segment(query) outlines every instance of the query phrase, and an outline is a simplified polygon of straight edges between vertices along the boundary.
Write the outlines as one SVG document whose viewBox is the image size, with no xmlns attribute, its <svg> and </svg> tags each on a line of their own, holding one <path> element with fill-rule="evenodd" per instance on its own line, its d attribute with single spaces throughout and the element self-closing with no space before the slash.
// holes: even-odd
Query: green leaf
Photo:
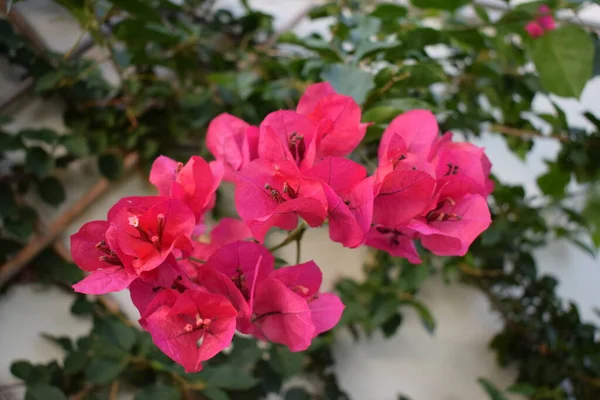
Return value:
<svg viewBox="0 0 600 400">
<path fill-rule="evenodd" d="M 59 70 L 52 70 L 46 73 L 40 77 L 36 79 L 34 87 L 34 92 L 37 94 L 42 94 L 42 93 L 55 88 L 63 76 L 63 71 Z"/>
<path fill-rule="evenodd" d="M 68 337 L 65 336 L 59 337 L 43 333 L 42 337 L 56 344 L 66 351 L 69 351 L 73 349 L 73 345 L 72 340 Z"/>
<path fill-rule="evenodd" d="M 292 388 L 287 391 L 285 395 L 285 400 L 311 400 L 313 397 L 307 392 L 304 389 L 300 388 Z"/>
<path fill-rule="evenodd" d="M 25 396 L 25 400 L 67 400 L 66 395 L 59 389 L 55 387 L 49 385 L 43 384 L 36 384 L 27 387 L 27 391 Z"/>
<path fill-rule="evenodd" d="M 58 136 L 56 132 L 50 129 L 27 129 L 19 132 L 19 134 L 23 139 L 41 141 L 51 144 L 56 143 Z"/>
<path fill-rule="evenodd" d="M 111 0 L 109 1 L 119 8 L 137 17 L 150 21 L 156 22 L 160 22 L 161 20 L 159 13 L 149 4 L 142 0 Z"/>
<path fill-rule="evenodd" d="M 549 171 L 537 179 L 537 184 L 544 194 L 555 198 L 559 198 L 564 196 L 566 188 L 571 179 L 571 175 L 570 171 L 565 170 L 557 163 L 546 162 L 549 167 Z"/>
<path fill-rule="evenodd" d="M 229 400 L 230 398 L 228 394 L 223 390 L 215 387 L 209 387 L 205 389 L 202 392 L 205 396 L 212 400 Z"/>
<path fill-rule="evenodd" d="M 181 393 L 175 388 L 166 385 L 160 382 L 157 382 L 152 385 L 145 387 L 135 398 L 135 400 L 181 400 Z"/>
<path fill-rule="evenodd" d="M 415 300 L 404 300 L 400 303 L 404 305 L 409 305 L 413 307 L 417 312 L 425 329 L 431 334 L 434 334 L 436 324 L 432 314 L 429 310 L 424 304 L 419 301 Z"/>
<path fill-rule="evenodd" d="M 232 365 L 225 364 L 218 366 L 206 366 L 200 373 L 196 374 L 209 385 L 223 389 L 232 390 L 239 390 L 248 389 L 254 386 L 260 381 L 248 372 L 238 369 Z"/>
<path fill-rule="evenodd" d="M 391 21 L 396 21 L 404 17 L 409 13 L 406 7 L 397 4 L 385 2 L 386 3 L 379 3 L 376 7 L 373 12 L 371 12 L 370 16 L 380 19 L 384 23 Z"/>
<path fill-rule="evenodd" d="M 75 351 L 70 352 L 65 358 L 64 363 L 64 372 L 71 375 L 82 371 L 85 367 L 88 361 L 88 355 L 86 351 L 80 349 Z"/>
<path fill-rule="evenodd" d="M 34 368 L 31 363 L 27 361 L 23 361 L 19 360 L 12 363 L 10 369 L 12 375 L 22 380 L 27 381 L 30 376 L 34 373 Z"/>
<path fill-rule="evenodd" d="M 482 377 L 481 376 L 478 380 L 478 381 L 490 397 L 491 400 L 508 400 L 493 383 L 486 379 Z"/>
<path fill-rule="evenodd" d="M 61 182 L 56 178 L 52 177 L 48 177 L 41 180 L 38 184 L 38 192 L 41 198 L 46 202 L 54 206 L 57 206 L 64 201 L 66 197 L 66 193 L 64 188 Z"/>
<path fill-rule="evenodd" d="M 365 101 L 368 94 L 375 86 L 373 76 L 359 68 L 338 63 L 329 65 L 321 72 L 321 78 L 329 82 L 339 94 L 351 96 L 359 105 Z"/>
<path fill-rule="evenodd" d="M 271 356 L 269 360 L 274 370 L 279 372 L 280 375 L 284 378 L 293 376 L 298 374 L 302 371 L 305 361 L 306 355 L 300 352 L 291 352 L 287 347 L 276 345 L 271 348 Z"/>
<path fill-rule="evenodd" d="M 340 11 L 340 6 L 334 2 L 329 3 L 317 6 L 311 9 L 308 15 L 311 20 L 329 17 L 337 15 Z"/>
<path fill-rule="evenodd" d="M 460 7 L 465 5 L 469 3 L 469 0 L 411 0 L 411 4 L 416 7 L 421 8 L 427 8 L 440 9 L 444 10 L 453 11 Z"/>
<path fill-rule="evenodd" d="M 49 154 L 41 147 L 31 147 L 27 149 L 26 155 L 25 166 L 25 171 L 33 174 L 41 178 L 46 176 L 51 173 L 54 166 L 54 158 Z"/>
<path fill-rule="evenodd" d="M 401 98 L 397 99 L 390 99 L 378 103 L 364 112 L 362 119 L 367 122 L 384 123 L 389 122 L 399 115 L 407 111 L 415 109 L 426 109 L 433 110 L 434 107 L 422 100 L 411 98 Z"/>
<path fill-rule="evenodd" d="M 547 90 L 559 96 L 579 98 L 586 84 L 592 78 L 594 54 L 594 44 L 590 35 L 580 27 L 568 24 L 555 30 L 547 32 L 541 37 L 531 41 L 530 48 L 532 59 L 540 76 L 542 86 Z"/>
<path fill-rule="evenodd" d="M 19 150 L 23 148 L 23 145 L 18 135 L 11 134 L 3 132 L 0 132 L 0 151 L 4 152 L 7 151 Z"/>
<path fill-rule="evenodd" d="M 511 393 L 520 394 L 526 396 L 531 396 L 535 394 L 537 390 L 536 387 L 530 384 L 524 383 L 518 383 L 510 386 L 507 390 L 507 392 Z"/>
<path fill-rule="evenodd" d="M 123 360 L 118 360 L 106 358 L 97 358 L 92 360 L 85 370 L 86 379 L 93 384 L 105 384 L 109 383 L 115 379 L 124 371 L 127 366 L 127 362 Z"/>
<path fill-rule="evenodd" d="M 354 61 L 357 62 L 368 56 L 379 52 L 384 50 L 388 50 L 392 49 L 397 48 L 402 44 L 396 41 L 390 42 L 373 42 L 365 40 L 360 42 L 356 48 L 354 55 Z"/>
<path fill-rule="evenodd" d="M 23 240 L 28 238 L 33 233 L 33 226 L 37 218 L 37 213 L 33 208 L 26 206 L 21 206 L 11 215 L 5 216 L 4 223 L 5 229 L 11 234 Z"/>
<path fill-rule="evenodd" d="M 17 204 L 12 190 L 8 183 L 4 182 L 0 182 L 0 215 L 5 218 L 12 215 L 16 212 L 17 208 Z"/>
<path fill-rule="evenodd" d="M 123 170 L 123 162 L 121 156 L 113 152 L 109 152 L 101 155 L 98 159 L 98 163 L 100 171 L 104 176 L 110 180 L 114 180 L 118 179 L 122 176 Z"/>
<path fill-rule="evenodd" d="M 132 328 L 125 325 L 120 321 L 115 319 L 105 319 L 97 329 L 102 338 L 106 340 L 110 343 L 117 346 L 125 352 L 129 352 L 135 344 L 136 340 L 136 331 Z"/>
<path fill-rule="evenodd" d="M 87 156 L 89 153 L 89 147 L 87 142 L 85 138 L 72 133 L 72 134 L 61 136 L 62 143 L 71 154 L 75 156 L 80 157 Z"/>
<path fill-rule="evenodd" d="M 402 323 L 403 319 L 402 315 L 396 312 L 381 325 L 381 329 L 385 337 L 388 338 L 393 336 Z"/>
<path fill-rule="evenodd" d="M 87 315 L 91 315 L 93 311 L 93 304 L 86 299 L 85 295 L 78 295 L 72 305 L 70 310 L 73 315 L 82 316 Z"/>
</svg>

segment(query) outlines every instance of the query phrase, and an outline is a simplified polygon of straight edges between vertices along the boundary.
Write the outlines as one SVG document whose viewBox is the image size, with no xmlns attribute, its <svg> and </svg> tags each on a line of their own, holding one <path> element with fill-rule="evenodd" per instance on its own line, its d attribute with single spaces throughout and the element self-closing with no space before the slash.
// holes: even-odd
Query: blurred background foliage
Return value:
<svg viewBox="0 0 600 400">
<path fill-rule="evenodd" d="M 531 108 L 535 94 L 579 98 L 586 83 L 600 72 L 599 38 L 596 31 L 566 22 L 535 41 L 525 35 L 524 25 L 535 18 L 540 1 L 509 9 L 499 18 L 492 18 L 485 8 L 475 5 L 475 20 L 455 11 L 472 2 L 464 0 L 412 0 L 410 8 L 388 2 L 332 1 L 309 10 L 309 19 L 330 19 L 330 34 L 304 36 L 274 30 L 272 16 L 252 9 L 244 0 L 242 15 L 218 8 L 210 0 L 57 0 L 80 23 L 83 33 L 71 50 L 62 55 L 38 47 L 7 19 L 0 19 L 0 53 L 32 83 L 32 94 L 62 102 L 67 133 L 47 129 L 1 130 L 12 120 L 5 104 L 0 109 L 0 155 L 4 159 L 0 183 L 0 259 L 3 263 L 20 252 L 38 227 L 38 214 L 25 197 L 34 191 L 45 203 L 58 207 L 65 199 L 65 188 L 56 173 L 81 159 L 95 158 L 103 175 L 112 181 L 123 177 L 125 156 L 135 154 L 143 174 L 159 153 L 183 160 L 194 154 L 208 156 L 203 140 L 209 120 L 226 111 L 257 125 L 271 110 L 293 108 L 307 84 L 327 79 L 340 92 L 352 96 L 363 108 L 363 120 L 373 122 L 362 145 L 350 156 L 372 169 L 383 128 L 398 114 L 414 108 L 429 108 L 437 114 L 442 129 L 475 139 L 483 130 L 502 135 L 515 155 L 525 160 L 538 137 L 559 142 L 562 149 L 537 181 L 542 195 L 530 198 L 522 186 L 497 183 L 490 201 L 494 222 L 464 258 L 427 257 L 420 267 L 375 251 L 365 266 L 365 281 L 342 279 L 335 285 L 347 307 L 338 329 L 351 329 L 357 340 L 378 330 L 389 337 L 402 327 L 404 309 L 415 309 L 429 333 L 435 332 L 435 319 L 419 295 L 419 287 L 432 274 L 442 275 L 448 283 L 462 281 L 481 289 L 503 321 L 503 329 L 489 341 L 500 365 L 515 365 L 519 372 L 514 386 L 499 389 L 483 376 L 479 381 L 492 400 L 506 400 L 506 393 L 518 393 L 535 400 L 600 399 L 600 334 L 598 326 L 581 321 L 577 306 L 556 296 L 557 280 L 539 273 L 532 253 L 558 239 L 567 239 L 594 257 L 600 244 L 600 115 L 584 114 L 593 129 L 570 125 L 563 110 L 555 103 L 553 113 L 541 113 Z M 236 336 L 232 350 L 218 356 L 201 373 L 187 374 L 154 348 L 148 335 L 136 329 L 110 301 L 75 295 L 71 313 L 94 321 L 90 335 L 77 339 L 46 337 L 64 350 L 65 360 L 37 366 L 24 360 L 13 363 L 12 373 L 27 384 L 27 400 L 112 399 L 122 390 L 135 390 L 135 399 L 250 399 L 277 392 L 287 400 L 348 398 L 336 384 L 331 347 L 335 332 L 323 334 L 306 353 L 291 353 L 283 348 Z M 65 288 L 81 277 L 68 258 L 46 249 L 29 264 L 28 279 Z M 545 1 L 552 9 L 578 9 L 589 2 L 573 0 Z M 100 61 L 80 56 L 85 41 L 103 50 Z M 546 130 L 542 134 L 531 121 L 543 122 Z"/>
</svg>

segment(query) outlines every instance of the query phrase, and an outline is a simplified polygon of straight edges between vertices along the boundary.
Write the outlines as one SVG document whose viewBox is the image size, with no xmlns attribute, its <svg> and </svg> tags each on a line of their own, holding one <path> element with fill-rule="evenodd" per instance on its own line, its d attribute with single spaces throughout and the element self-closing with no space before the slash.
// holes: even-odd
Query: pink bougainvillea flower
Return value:
<svg viewBox="0 0 600 400">
<path fill-rule="evenodd" d="M 102 294 L 124 290 L 137 276 L 129 266 L 130 260 L 126 258 L 122 259 L 107 245 L 105 235 L 109 225 L 107 221 L 93 221 L 83 225 L 79 231 L 71 236 L 71 252 L 74 262 L 82 269 L 92 273 L 73 286 L 76 292 L 91 294 Z"/>
<path fill-rule="evenodd" d="M 307 349 L 315 335 L 316 329 L 312 319 L 310 307 L 304 297 L 286 286 L 280 279 L 268 278 L 257 286 L 254 299 L 252 321 L 259 337 L 263 337 L 270 341 L 286 345 L 292 351 L 302 351 Z"/>
<path fill-rule="evenodd" d="M 360 246 L 365 241 L 366 235 L 370 228 L 373 215 L 373 204 L 374 200 L 373 187 L 373 177 L 364 179 L 348 191 L 338 195 L 329 187 L 324 186 L 328 201 L 328 214 L 329 232 L 331 240 L 338 242 L 347 247 L 354 248 Z"/>
<path fill-rule="evenodd" d="M 110 226 L 106 234 L 107 241 L 111 249 L 133 258 L 132 265 L 138 274 L 145 271 L 149 271 L 157 267 L 175 250 L 187 253 L 192 252 L 192 245 L 189 238 L 194 230 L 195 219 L 191 210 L 180 202 L 174 199 L 157 196 L 152 198 L 155 204 L 144 211 L 137 207 L 122 206 L 116 213 L 109 213 L 110 217 L 109 221 Z"/>
<path fill-rule="evenodd" d="M 209 150 L 217 160 L 222 162 L 225 168 L 225 172 L 224 179 L 230 181 L 235 180 L 235 173 L 241 169 L 251 161 L 258 157 L 258 147 L 259 131 L 257 127 L 250 125 L 244 121 L 227 113 L 223 113 L 212 120 L 208 127 L 206 139 L 206 144 Z"/>
<path fill-rule="evenodd" d="M 221 181 L 223 174 L 223 165 L 217 162 L 207 163 L 203 158 L 196 156 L 192 156 L 188 162 L 184 165 L 164 156 L 160 156 L 154 161 L 150 174 L 150 182 L 154 184 L 158 189 L 161 196 L 170 197 L 179 200 L 193 211 L 196 216 L 197 222 L 201 222 L 202 215 L 208 210 L 214 206 L 215 197 L 215 193 Z"/>
<path fill-rule="evenodd" d="M 256 285 L 265 279 L 273 270 L 275 261 L 273 255 L 262 245 L 252 242 L 246 242 L 238 241 L 233 243 L 226 245 L 217 250 L 208 260 L 205 265 L 218 271 L 228 277 L 242 294 L 251 307 L 252 305 L 252 298 Z"/>
<path fill-rule="evenodd" d="M 242 219 L 249 227 L 256 239 L 262 243 L 269 229 L 274 226 L 287 230 L 293 230 L 298 225 L 298 216 L 302 217 L 311 227 L 319 226 L 325 221 L 327 210 L 327 202 L 322 185 L 319 181 L 301 176 L 295 162 L 289 161 L 271 162 L 259 159 L 252 162 L 237 174 L 235 198 L 236 207 Z"/>
<path fill-rule="evenodd" d="M 132 282 L 129 288 L 132 301 L 140 313 L 140 315 L 143 315 L 148 305 L 162 290 L 171 289 L 182 292 L 189 288 L 198 287 L 190 279 L 186 272 L 181 267 L 173 255 L 171 253 L 160 266 L 150 271 L 142 272 L 136 280 Z"/>
<path fill-rule="evenodd" d="M 319 162 L 309 170 L 304 173 L 305 177 L 314 179 L 323 182 L 332 188 L 337 194 L 346 192 L 366 178 L 367 172 L 365 167 L 349 159 L 338 157 L 327 157 Z"/>
<path fill-rule="evenodd" d="M 406 112 L 400 115 L 393 120 L 384 131 L 378 150 L 379 161 L 389 159 L 390 155 L 390 151 L 389 147 L 401 147 L 401 142 L 405 147 L 405 152 L 396 150 L 397 156 L 400 159 L 406 152 L 414 154 L 423 159 L 427 159 L 433 144 L 438 135 L 439 131 L 438 125 L 435 117 L 431 111 L 418 109 Z M 400 138 L 394 138 L 397 134 Z M 402 142 L 398 139 L 401 138 Z"/>
<path fill-rule="evenodd" d="M 397 229 L 393 228 L 389 228 L 379 225 L 371 228 L 366 237 L 366 245 L 387 252 L 392 256 L 405 258 L 412 264 L 421 264 L 421 259 L 415 247 L 413 238 L 414 234 L 411 230 L 401 228 Z"/>
<path fill-rule="evenodd" d="M 166 289 L 159 293 L 147 307 L 146 311 L 140 320 L 140 324 L 151 334 L 154 343 L 167 355 L 185 368 L 186 372 L 196 372 L 202 369 L 202 362 L 213 357 L 230 344 L 235 331 L 237 311 L 225 297 L 220 295 L 201 291 L 188 290 L 181 294 L 176 290 Z"/>
<path fill-rule="evenodd" d="M 330 293 L 318 293 L 322 282 L 322 273 L 318 266 L 312 261 L 279 269 L 270 274 L 270 278 L 274 278 L 280 280 L 287 287 L 304 298 L 307 302 L 311 313 L 311 318 L 315 328 L 314 337 L 321 333 L 332 329 L 340 319 L 344 308 L 344 306 L 338 296 Z"/>
<path fill-rule="evenodd" d="M 269 114 L 263 121 L 260 126 L 260 130 L 259 145 L 258 149 L 260 158 L 269 161 L 292 160 L 302 170 L 310 168 L 313 164 L 315 160 L 316 144 L 316 132 L 317 127 L 313 121 L 307 117 L 290 110 L 281 110 Z"/>
<path fill-rule="evenodd" d="M 373 223 L 394 228 L 401 226 L 411 219 L 419 215 L 430 207 L 434 194 L 436 183 L 435 179 L 429 174 L 423 171 L 408 169 L 410 170 L 397 170 L 388 174 L 383 181 L 375 187 L 375 194 L 373 214 Z"/>
<path fill-rule="evenodd" d="M 361 111 L 359 106 L 351 97 L 338 94 L 329 83 L 323 82 L 309 86 L 300 100 L 296 110 L 299 114 L 306 115 L 317 124 L 317 159 L 324 158 L 330 156 L 342 157 L 352 152 L 364 137 L 367 128 L 370 124 L 361 122 Z"/>
<path fill-rule="evenodd" d="M 467 142 L 446 142 L 440 146 L 438 153 L 435 159 L 436 169 L 436 175 L 440 177 L 456 175 L 463 175 L 472 179 L 481 188 L 477 192 L 487 197 L 493 190 L 494 185 L 489 176 L 491 169 L 491 164 L 483 149 Z"/>
<path fill-rule="evenodd" d="M 532 21 L 528 23 L 527 23 L 525 27 L 525 29 L 531 38 L 538 38 L 544 35 L 544 28 L 536 21 Z"/>
<path fill-rule="evenodd" d="M 329 82 L 320 82 L 308 86 L 303 94 L 300 99 L 298 103 L 296 111 L 300 114 L 305 115 L 309 115 L 313 112 L 317 105 L 320 100 L 327 96 L 338 94 Z"/>
<path fill-rule="evenodd" d="M 422 245 L 436 255 L 445 256 L 464 256 L 472 242 L 485 230 L 489 227 L 491 220 L 490 212 L 485 198 L 478 194 L 467 194 L 458 198 L 447 197 L 439 199 L 438 206 L 433 210 L 428 212 L 426 216 L 411 220 L 407 225 L 408 228 L 418 232 Z"/>
</svg>

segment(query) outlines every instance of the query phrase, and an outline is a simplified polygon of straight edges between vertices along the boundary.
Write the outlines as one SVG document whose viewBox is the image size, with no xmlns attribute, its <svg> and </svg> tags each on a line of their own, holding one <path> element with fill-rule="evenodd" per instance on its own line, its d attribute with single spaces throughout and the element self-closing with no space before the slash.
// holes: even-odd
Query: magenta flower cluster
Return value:
<svg viewBox="0 0 600 400">
<path fill-rule="evenodd" d="M 486 198 L 494 188 L 489 176 L 491 165 L 483 150 L 469 143 L 454 143 L 450 132 L 441 136 L 433 113 L 417 109 L 396 117 L 385 130 L 379 148 L 377 169 L 370 177 L 363 166 L 345 157 L 361 143 L 369 124 L 361 123 L 361 109 L 351 97 L 338 94 L 327 82 L 309 86 L 295 110 L 281 110 L 269 114 L 257 128 L 227 113 L 216 117 L 209 126 L 206 143 L 216 160 L 210 163 L 195 155 L 185 165 L 161 155 L 152 166 L 150 182 L 156 186 L 160 195 L 123 198 L 109 210 L 106 221 L 90 221 L 71 237 L 71 252 L 78 266 L 91 274 L 73 286 L 78 293 L 103 294 L 129 288 L 131 297 L 141 316 L 140 325 L 150 333 L 156 346 L 189 372 L 202 370 L 202 363 L 229 346 L 235 331 L 288 346 L 291 351 L 304 351 L 316 336 L 336 326 L 345 307 L 335 294 L 319 292 L 323 276 L 314 261 L 276 269 L 274 255 L 262 244 L 273 226 L 286 230 L 296 229 L 300 218 L 313 228 L 328 223 L 330 239 L 352 249 L 365 244 L 418 264 L 421 260 L 414 244 L 416 240 L 436 255 L 464 255 L 475 238 L 487 228 L 491 221 Z M 215 193 L 223 179 L 235 183 L 235 204 L 241 219 L 225 218 L 210 229 L 209 240 L 199 240 L 208 230 L 203 216 L 215 205 Z"/>
</svg>

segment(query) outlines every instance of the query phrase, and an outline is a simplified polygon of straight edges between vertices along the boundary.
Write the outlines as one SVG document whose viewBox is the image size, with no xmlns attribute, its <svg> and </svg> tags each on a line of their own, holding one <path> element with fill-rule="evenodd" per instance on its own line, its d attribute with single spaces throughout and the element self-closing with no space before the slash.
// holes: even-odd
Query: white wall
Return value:
<svg viewBox="0 0 600 400">
<path fill-rule="evenodd" d="M 398 392 L 417 400 L 478 400 L 486 397 L 475 380 L 484 375 L 502 387 L 508 386 L 514 378 L 514 371 L 497 367 L 492 353 L 487 350 L 487 342 L 501 326 L 497 317 L 489 312 L 489 307 L 484 297 L 474 289 L 457 284 L 448 287 L 434 276 L 423 288 L 422 298 L 435 315 L 438 327 L 434 336 L 427 334 L 414 314 L 409 311 L 399 334 L 387 340 L 378 335 L 369 340 L 353 341 L 349 335 L 341 334 L 335 346 L 338 371 L 342 386 L 357 400 L 393 400 Z M 89 329 L 89 323 L 72 317 L 68 311 L 71 297 L 54 290 L 42 290 L 33 284 L 12 287 L 0 300 L 0 384 L 15 382 L 9 371 L 10 362 L 19 358 L 42 362 L 60 357 L 60 352 L 38 335 L 42 332 L 74 336 L 81 335 Z M 598 262 L 567 243 L 559 242 L 536 254 L 542 270 L 560 278 L 559 293 L 579 303 L 584 319 L 594 319 L 592 307 L 600 307 Z M 480 144 L 485 146 L 494 166 L 492 171 L 504 181 L 524 184 L 531 195 L 537 192 L 535 177 L 545 170 L 542 159 L 555 156 L 558 146 L 549 140 L 538 140 L 526 163 L 521 162 L 508 151 L 502 139 L 493 135 L 484 135 Z M 326 239 L 327 233 L 322 230 L 309 231 L 303 246 L 303 259 L 313 258 L 324 269 L 328 284 L 343 275 L 359 277 L 364 251 L 344 249 Z M 63 51 L 71 47 L 78 35 L 77 25 L 63 12 L 47 0 L 29 0 L 17 6 L 30 17 L 54 50 Z M 115 188 L 68 228 L 63 238 L 67 243 L 69 234 L 74 233 L 85 221 L 104 218 L 109 207 L 122 196 L 149 193 L 150 189 L 141 177 L 137 176 Z M 16 129 L 22 126 L 50 127 L 65 130 L 60 118 L 60 103 L 36 99 L 20 110 L 12 127 Z M 580 103 L 573 100 L 555 99 L 566 110 L 571 124 L 582 124 L 581 109 L 589 109 L 600 115 L 600 80 L 596 79 L 587 86 Z M 295 11 L 308 5 L 306 0 L 255 0 L 255 4 L 267 11 L 277 15 L 277 26 L 285 26 L 294 17 Z M 73 201 L 92 185 L 98 174 L 93 165 L 81 165 L 64 177 L 69 186 L 69 202 Z M 137 312 L 130 304 L 126 292 L 116 295 L 131 318 L 137 318 Z M 0 99 L 8 93 L 12 81 L 0 73 Z M 540 109 L 548 109 L 549 102 L 540 97 L 535 104 Z M 44 214 L 51 218 L 67 206 L 55 211 L 46 206 Z M 311 24 L 304 22 L 298 27 L 304 33 L 311 29 Z M 293 249 L 284 249 L 284 258 L 293 259 Z M 588 12 L 585 16 L 600 17 L 599 13 Z"/>
</svg>

